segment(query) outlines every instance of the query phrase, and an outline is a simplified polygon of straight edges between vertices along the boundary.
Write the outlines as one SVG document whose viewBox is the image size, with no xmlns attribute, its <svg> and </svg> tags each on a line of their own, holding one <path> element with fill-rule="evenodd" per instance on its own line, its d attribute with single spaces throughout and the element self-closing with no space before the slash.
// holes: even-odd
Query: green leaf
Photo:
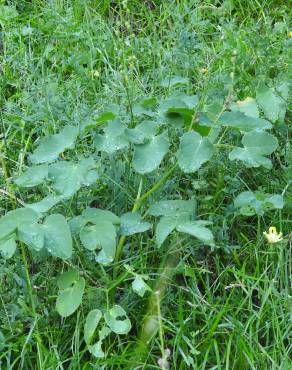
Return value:
<svg viewBox="0 0 292 370">
<path fill-rule="evenodd" d="M 46 218 L 44 223 L 45 241 L 45 247 L 51 255 L 62 258 L 63 259 L 67 259 L 71 258 L 72 254 L 72 240 L 70 230 L 65 218 L 59 214 L 52 214 Z"/>
<path fill-rule="evenodd" d="M 40 251 L 44 246 L 44 231 L 43 226 L 37 223 L 32 224 L 24 225 L 19 226 L 18 231 L 18 236 L 19 240 L 23 242 L 30 247 L 36 251 Z"/>
<path fill-rule="evenodd" d="M 173 87 L 179 85 L 187 85 L 189 82 L 189 78 L 180 76 L 174 76 L 162 80 L 161 85 L 160 83 L 161 87 L 168 88 Z"/>
<path fill-rule="evenodd" d="M 40 217 L 38 213 L 31 209 L 27 208 L 20 208 L 15 210 L 14 210 L 7 213 L 0 219 L 0 240 L 4 239 L 11 234 L 16 231 L 17 228 L 25 224 L 32 224 L 37 222 L 39 218 Z"/>
<path fill-rule="evenodd" d="M 15 235 L 4 241 L 0 241 L 0 251 L 3 257 L 3 258 L 7 259 L 11 258 L 14 254 L 16 250 L 17 245 L 16 247 Z"/>
<path fill-rule="evenodd" d="M 70 287 L 80 278 L 79 275 L 78 270 L 74 269 L 70 269 L 59 276 L 57 281 L 57 285 L 60 290 L 62 290 L 66 289 Z"/>
<path fill-rule="evenodd" d="M 168 151 L 169 147 L 169 142 L 167 132 L 165 132 L 160 135 L 154 137 L 144 144 L 139 145 L 135 145 L 133 161 L 133 167 L 138 173 L 143 174 L 149 173 L 155 170 L 160 164 L 163 158 Z"/>
<path fill-rule="evenodd" d="M 81 187 L 83 185 L 88 186 L 93 183 L 97 181 L 98 175 L 96 169 L 96 162 L 91 158 L 83 159 L 77 163 L 66 161 L 62 161 L 54 164 L 49 167 L 49 177 L 53 182 L 53 186 L 56 191 L 60 194 L 66 197 L 69 197 L 76 193 Z"/>
<path fill-rule="evenodd" d="M 278 145 L 278 141 L 276 137 L 268 133 L 259 131 L 254 131 L 245 134 L 242 139 L 242 142 L 245 148 L 256 148 L 258 149 L 260 154 L 266 155 L 270 155 L 272 153 L 277 149 Z"/>
<path fill-rule="evenodd" d="M 186 132 L 182 137 L 180 141 L 180 146 L 177 154 L 178 158 L 178 163 L 182 171 L 186 173 L 192 173 L 196 171 L 200 168 L 202 164 L 206 162 L 212 157 L 214 149 L 213 150 L 213 145 L 207 137 L 203 137 L 199 134 L 195 132 Z"/>
<path fill-rule="evenodd" d="M 44 165 L 39 165 L 28 168 L 28 170 L 24 172 L 21 176 L 16 179 L 15 182 L 18 186 L 23 187 L 33 187 L 42 183 L 48 176 L 48 165 L 46 164 L 42 164 Z"/>
<path fill-rule="evenodd" d="M 121 235 L 129 236 L 137 233 L 141 233 L 146 231 L 150 229 L 151 228 L 151 224 L 147 222 L 141 222 L 141 215 L 137 213 L 133 213 L 129 212 L 121 216 L 121 222 L 120 231 Z"/>
<path fill-rule="evenodd" d="M 264 119 L 247 116 L 243 113 L 239 111 L 233 111 L 231 112 L 224 112 L 220 118 L 218 122 L 220 124 L 223 126 L 231 127 L 236 128 L 242 131 L 246 132 L 254 130 L 263 130 L 272 128 L 272 125 L 268 121 Z"/>
<path fill-rule="evenodd" d="M 132 287 L 135 292 L 141 297 L 143 297 L 144 296 L 146 291 L 151 291 L 151 289 L 145 282 L 142 276 L 140 275 L 136 275 L 135 278 L 132 283 Z"/>
<path fill-rule="evenodd" d="M 91 222 L 92 223 L 97 224 L 101 221 L 106 221 L 111 223 L 115 225 L 119 225 L 120 223 L 120 218 L 110 211 L 94 208 L 87 208 L 83 211 L 82 216 L 87 222 Z"/>
<path fill-rule="evenodd" d="M 157 246 L 160 247 L 162 244 L 170 234 L 175 228 L 177 226 L 178 220 L 176 217 L 170 216 L 165 216 L 161 218 L 156 227 L 155 235 L 156 241 Z"/>
<path fill-rule="evenodd" d="M 108 311 L 104 314 L 104 318 L 107 324 L 112 331 L 117 334 L 126 334 L 130 331 L 131 327 L 131 324 L 124 309 L 120 306 L 119 305 L 115 305 Z M 120 317 L 125 319 L 122 320 L 117 318 Z"/>
<path fill-rule="evenodd" d="M 99 358 L 103 358 L 105 357 L 105 353 L 103 351 L 101 347 L 102 343 L 103 342 L 99 341 L 98 342 L 92 345 L 89 345 L 88 348 L 89 351 L 94 357 Z M 111 332 L 110 328 L 109 331 Z"/>
<path fill-rule="evenodd" d="M 258 150 L 253 148 L 234 148 L 231 153 L 230 151 L 229 158 L 231 160 L 239 160 L 243 162 L 244 162 L 247 167 L 258 167 L 262 166 L 268 169 L 272 169 L 272 165 L 271 160 L 259 154 Z"/>
<path fill-rule="evenodd" d="M 197 238 L 205 244 L 207 245 L 214 246 L 214 238 L 212 233 L 209 229 L 204 226 L 205 225 L 211 224 L 210 223 L 206 221 L 191 221 L 193 222 L 184 223 L 177 225 L 176 230 L 180 232 L 186 233 L 193 236 Z"/>
<path fill-rule="evenodd" d="M 92 251 L 98 248 L 102 248 L 98 255 L 97 260 L 100 263 L 105 264 L 109 263 L 113 261 L 115 255 L 116 245 L 116 232 L 115 228 L 112 223 L 106 220 L 100 220 L 97 224 L 83 227 L 80 232 L 80 239 L 85 248 Z"/>
<path fill-rule="evenodd" d="M 133 114 L 136 116 L 140 116 L 144 115 L 152 117 L 156 114 L 153 111 L 153 109 L 157 103 L 157 99 L 152 97 L 146 97 L 148 98 L 144 98 L 137 102 L 133 105 Z"/>
<path fill-rule="evenodd" d="M 74 217 L 68 222 L 70 230 L 72 235 L 78 235 L 83 227 L 87 224 L 87 220 L 82 216 L 81 215 Z"/>
<path fill-rule="evenodd" d="M 85 287 L 85 280 L 82 276 L 80 279 L 74 282 L 72 286 L 60 291 L 57 298 L 56 304 L 56 308 L 58 312 L 62 317 L 66 317 L 69 316 L 75 312 L 81 303 Z"/>
<path fill-rule="evenodd" d="M 125 128 L 119 121 L 115 120 L 116 121 L 110 121 L 104 129 L 104 134 L 102 135 L 99 134 L 95 136 L 94 142 L 97 150 L 107 152 L 105 153 L 112 154 L 115 152 L 128 146 L 128 142 L 127 138 L 125 134 Z"/>
<path fill-rule="evenodd" d="M 129 141 L 135 144 L 143 144 L 147 141 L 151 139 L 155 136 L 157 129 L 157 123 L 156 123 L 152 121 L 144 121 L 133 129 L 128 129 L 128 127 L 125 131 L 127 137 Z"/>
<path fill-rule="evenodd" d="M 11 23 L 13 19 L 14 17 L 15 19 L 18 15 L 18 13 L 15 7 L 13 6 L 8 6 L 0 4 L 0 23 L 3 28 L 7 23 L 8 27 L 10 22 Z"/>
<path fill-rule="evenodd" d="M 277 138 L 272 135 L 262 131 L 253 131 L 248 133 L 243 136 L 242 141 L 244 148 L 236 148 L 231 151 L 229 155 L 229 160 L 240 160 L 244 162 L 247 167 L 258 167 L 262 165 L 266 168 L 271 169 L 272 165 L 271 161 L 263 155 L 268 155 L 275 151 L 278 146 L 278 142 Z"/>
<path fill-rule="evenodd" d="M 4 335 L 0 329 L 0 351 L 3 351 L 4 349 L 6 340 Z"/>
<path fill-rule="evenodd" d="M 91 354 L 97 358 L 101 358 L 105 357 L 105 353 L 103 351 L 101 347 L 102 343 L 103 340 L 112 332 L 111 329 L 106 326 L 104 326 L 99 332 L 99 338 L 98 342 L 92 345 L 89 345 L 88 348 Z"/>
<path fill-rule="evenodd" d="M 185 214 L 187 215 L 194 216 L 196 211 L 196 201 L 193 199 L 189 200 L 165 200 L 157 202 L 151 206 L 149 210 L 149 214 L 156 217 L 161 216 L 173 216 L 177 217 L 179 215 Z"/>
<path fill-rule="evenodd" d="M 259 118 L 259 112 L 257 104 L 255 99 L 251 98 L 252 97 L 248 97 L 244 99 L 244 100 L 236 102 L 236 110 L 238 110 L 243 113 L 247 116 L 257 118 Z"/>
<path fill-rule="evenodd" d="M 276 89 L 279 94 L 284 100 L 288 100 L 289 98 L 290 93 L 292 86 L 291 81 L 285 80 L 281 82 L 276 86 Z"/>
<path fill-rule="evenodd" d="M 184 116 L 191 116 L 195 113 L 194 112 L 199 100 L 197 95 L 190 96 L 182 93 L 179 94 L 177 92 L 176 94 L 166 99 L 160 106 L 159 110 L 162 115 L 166 115 L 170 113 L 176 113 L 180 114 Z"/>
<path fill-rule="evenodd" d="M 81 125 L 81 130 L 84 131 L 92 129 L 116 118 L 116 114 L 110 111 L 104 111 L 106 112 L 102 112 L 98 117 L 95 117 L 86 122 Z"/>
<path fill-rule="evenodd" d="M 51 162 L 57 159 L 59 155 L 67 149 L 73 148 L 78 135 L 78 131 L 79 131 L 78 127 L 72 126 L 66 126 L 60 133 L 48 137 L 43 140 L 42 141 L 37 148 L 30 157 L 31 162 L 35 164 L 42 163 Z"/>
<path fill-rule="evenodd" d="M 94 309 L 89 312 L 86 318 L 85 324 L 84 327 L 84 338 L 87 345 L 90 345 L 96 329 L 102 317 L 102 312 L 98 309 Z"/>
<path fill-rule="evenodd" d="M 273 209 L 282 209 L 284 205 L 283 196 L 281 195 L 274 195 L 257 192 L 246 191 L 241 193 L 235 198 L 234 203 L 235 208 L 239 209 L 240 214 L 247 216 L 251 216 L 255 214 L 262 215 L 267 211 Z"/>
<path fill-rule="evenodd" d="M 258 103 L 264 114 L 268 119 L 274 123 L 277 121 L 283 122 L 285 117 L 286 109 L 286 105 L 285 100 L 276 93 L 274 88 L 270 88 L 264 85 L 263 85 L 258 89 L 256 98 Z"/>
<path fill-rule="evenodd" d="M 26 203 L 26 207 L 32 209 L 37 212 L 40 213 L 45 213 L 51 209 L 54 206 L 64 199 L 64 198 L 65 197 L 61 196 L 48 195 L 48 196 L 44 198 L 40 201 L 35 203 L 27 204 Z"/>
<path fill-rule="evenodd" d="M 158 223 L 156 227 L 155 236 L 157 245 L 159 248 L 168 236 L 175 228 L 179 223 L 188 221 L 192 220 L 195 216 L 196 212 L 196 201 L 193 199 L 185 201 L 186 200 L 172 200 L 160 201 L 151 206 L 149 210 L 149 214 L 156 217 L 163 216 Z"/>
</svg>

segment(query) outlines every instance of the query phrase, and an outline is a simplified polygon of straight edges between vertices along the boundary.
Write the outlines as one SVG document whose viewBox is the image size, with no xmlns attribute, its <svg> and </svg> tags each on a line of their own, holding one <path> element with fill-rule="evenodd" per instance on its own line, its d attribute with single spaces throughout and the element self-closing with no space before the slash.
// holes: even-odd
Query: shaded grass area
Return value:
<svg viewBox="0 0 292 370">
<path fill-rule="evenodd" d="M 26 156 L 32 149 L 33 142 L 44 135 L 55 132 L 68 123 L 81 123 L 93 111 L 115 105 L 122 107 L 130 114 L 134 101 L 143 96 L 164 97 L 178 90 L 205 95 L 215 106 L 222 103 L 231 89 L 233 101 L 255 96 L 257 87 L 264 81 L 272 86 L 291 77 L 291 45 L 288 4 L 283 1 L 120 1 L 35 1 L 2 2 L 0 15 L 1 33 L 0 81 L 1 125 L 0 213 L 4 214 L 18 203 L 41 199 L 46 189 L 19 193 L 12 180 L 23 171 L 27 164 Z M 291 362 L 291 242 L 276 246 L 267 246 L 261 233 L 273 224 L 288 238 L 291 228 L 291 150 L 289 142 L 289 127 L 291 123 L 291 109 L 287 111 L 285 123 L 274 128 L 282 148 L 273 158 L 273 170 L 242 168 L 219 154 L 210 166 L 193 175 L 176 174 L 176 181 L 170 180 L 149 202 L 171 196 L 186 198 L 197 196 L 198 212 L 214 222 L 214 231 L 221 248 L 213 250 L 202 249 L 190 239 L 175 234 L 169 243 L 157 251 L 151 234 L 137 238 L 126 245 L 122 263 L 129 263 L 140 273 L 150 275 L 149 284 L 153 285 L 160 272 L 160 262 L 171 247 L 180 253 L 180 262 L 168 284 L 161 306 L 161 331 L 149 344 L 147 355 L 141 362 L 145 369 L 159 368 L 157 362 L 165 348 L 171 349 L 170 369 L 290 369 Z M 38 325 L 42 340 L 39 360 L 33 336 L 35 326 L 28 300 L 25 272 L 19 256 L 0 264 L 0 329 L 6 339 L 0 354 L 0 367 L 10 369 L 131 369 L 141 360 L 136 356 L 137 342 L 143 316 L 147 308 L 147 298 L 139 298 L 130 289 L 131 280 L 126 276 L 117 289 L 119 303 L 127 310 L 134 327 L 128 336 L 111 337 L 104 343 L 106 359 L 93 359 L 86 350 L 83 338 L 84 318 L 89 309 L 106 305 L 99 288 L 108 283 L 102 269 L 77 247 L 76 263 L 90 282 L 82 308 L 70 318 L 62 321 L 55 311 L 56 287 L 55 278 L 67 265 L 55 260 L 29 257 L 31 281 L 38 297 L 35 303 L 39 316 Z M 128 167 L 124 168 L 124 158 L 110 162 L 107 183 L 82 192 L 68 204 L 59 206 L 70 216 L 86 203 L 121 213 L 131 209 L 139 185 Z M 233 198 L 241 191 L 259 188 L 268 193 L 285 194 L 286 207 L 281 211 L 270 212 L 260 219 L 234 216 Z M 89 137 L 71 154 L 75 158 L 90 152 Z M 171 77 L 189 78 L 187 84 L 171 84 Z M 156 182 L 154 175 L 145 181 L 150 184 Z"/>
</svg>

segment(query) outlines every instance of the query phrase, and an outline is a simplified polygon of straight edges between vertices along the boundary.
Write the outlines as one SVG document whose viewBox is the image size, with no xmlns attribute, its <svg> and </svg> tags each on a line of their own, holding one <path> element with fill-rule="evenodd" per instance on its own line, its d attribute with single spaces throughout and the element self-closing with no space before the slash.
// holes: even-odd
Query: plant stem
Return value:
<svg viewBox="0 0 292 370">
<path fill-rule="evenodd" d="M 33 294 L 32 286 L 29 274 L 28 262 L 27 259 L 24 245 L 20 242 L 20 246 L 23 263 L 25 270 L 26 280 L 29 297 L 32 311 L 32 315 L 35 321 L 36 331 L 35 330 L 35 335 L 37 343 L 38 356 L 39 362 L 39 368 L 42 369 L 42 358 L 41 351 L 42 343 L 38 327 L 38 318 L 36 312 L 34 301 Z"/>
<path fill-rule="evenodd" d="M 135 364 L 143 360 L 144 355 L 151 340 L 159 329 L 160 341 L 161 345 L 164 346 L 163 335 L 161 319 L 161 310 L 160 312 L 161 302 L 164 297 L 167 286 L 175 271 L 175 268 L 179 261 L 180 253 L 177 249 L 169 252 L 166 257 L 162 264 L 163 268 L 162 272 L 156 281 L 155 286 L 149 298 L 148 304 L 148 308 L 144 318 L 141 331 L 133 360 Z"/>
<path fill-rule="evenodd" d="M 163 185 L 172 173 L 173 173 L 177 166 L 177 162 L 145 193 L 141 196 L 140 195 L 142 185 L 141 181 L 140 184 L 137 197 L 134 203 L 132 210 L 133 213 L 138 211 L 143 203 L 146 199 Z M 118 243 L 115 256 L 115 260 L 116 264 L 113 269 L 113 283 L 117 278 L 119 267 L 118 262 L 119 262 L 122 255 L 123 250 L 126 239 L 126 236 L 121 236 Z M 115 293 L 117 285 L 113 284 L 111 287 L 112 292 L 111 293 L 112 300 L 114 300 Z"/>
<path fill-rule="evenodd" d="M 259 244 L 261 239 L 261 219 L 259 214 L 257 217 L 257 244 Z"/>
<path fill-rule="evenodd" d="M 173 173 L 177 166 L 177 164 L 175 164 L 163 175 L 159 181 L 152 186 L 146 193 L 141 196 L 137 197 L 133 206 L 132 211 L 133 213 L 138 211 L 143 203 L 146 199 L 163 185 L 172 173 Z M 115 258 L 115 262 L 119 262 L 123 249 L 125 241 L 126 241 L 126 236 L 121 236 L 119 240 L 116 252 Z M 115 268 L 114 271 L 116 270 Z"/>
</svg>

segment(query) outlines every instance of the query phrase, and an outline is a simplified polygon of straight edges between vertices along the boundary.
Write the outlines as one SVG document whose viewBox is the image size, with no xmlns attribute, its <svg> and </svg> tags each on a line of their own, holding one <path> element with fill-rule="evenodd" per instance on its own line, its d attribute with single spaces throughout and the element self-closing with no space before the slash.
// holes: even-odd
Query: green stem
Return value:
<svg viewBox="0 0 292 370">
<path fill-rule="evenodd" d="M 120 283 L 126 279 L 129 274 L 129 273 L 127 270 L 126 272 L 122 274 L 117 278 L 115 279 L 111 285 L 107 288 L 107 292 L 110 292 L 117 287 Z"/>
<path fill-rule="evenodd" d="M 39 362 L 39 369 L 42 369 L 42 358 L 41 351 L 42 343 L 38 327 L 38 319 L 35 307 L 33 295 L 33 291 L 31 282 L 29 274 L 28 262 L 27 259 L 24 245 L 20 242 L 20 246 L 23 263 L 25 270 L 26 280 L 29 297 L 31 306 L 32 314 L 33 317 L 35 321 L 35 326 L 36 328 L 35 335 L 37 343 L 38 356 Z"/>
<path fill-rule="evenodd" d="M 257 244 L 259 244 L 262 234 L 261 236 L 261 219 L 259 214 L 257 217 Z"/>
<path fill-rule="evenodd" d="M 166 289 L 175 271 L 175 267 L 177 266 L 180 259 L 180 254 L 179 250 L 172 250 L 166 257 L 162 263 L 162 271 L 158 278 L 156 282 L 153 290 L 149 298 L 148 304 L 148 308 L 144 318 L 138 342 L 133 359 L 133 363 L 137 364 L 142 361 L 145 354 L 147 350 L 148 345 L 159 329 L 160 342 L 162 346 L 164 346 L 163 339 L 163 330 L 161 326 L 163 324 L 158 320 L 161 320 L 161 310 L 160 312 L 161 302 L 164 297 Z"/>
<path fill-rule="evenodd" d="M 177 164 L 175 164 L 163 175 L 159 181 L 152 186 L 146 193 L 141 196 L 138 196 L 133 206 L 132 211 L 133 213 L 138 211 L 145 200 L 162 186 L 166 181 L 172 173 L 173 173 L 177 166 Z M 121 257 L 125 241 L 126 241 L 126 237 L 125 236 L 121 236 L 118 243 L 117 250 L 116 248 L 115 262 L 119 262 Z M 118 269 L 114 269 L 114 271 L 116 270 Z"/>
<path fill-rule="evenodd" d="M 4 177 L 6 185 L 7 190 L 9 191 L 9 175 L 8 168 L 7 168 L 5 160 L 3 155 L 0 154 L 0 164 L 3 170 Z"/>
<path fill-rule="evenodd" d="M 260 274 L 260 265 L 258 251 L 261 239 L 261 219 L 259 214 L 257 217 L 257 236 L 255 252 L 256 262 L 256 270 L 257 274 Z"/>
<path fill-rule="evenodd" d="M 218 144 L 214 144 L 215 147 L 225 149 L 231 149 L 236 147 L 234 145 L 224 144 L 216 143 Z"/>
<path fill-rule="evenodd" d="M 169 177 L 175 170 L 177 166 L 177 163 L 176 163 L 156 182 L 146 193 L 141 196 L 140 195 L 142 183 L 141 181 L 140 184 L 138 194 L 133 206 L 132 211 L 133 213 L 138 211 L 145 200 L 156 191 L 166 182 Z M 121 236 L 118 243 L 115 256 L 115 260 L 116 264 L 113 269 L 113 281 L 115 282 L 117 279 L 119 268 L 119 264 L 118 264 L 121 258 L 124 246 L 126 240 L 126 236 Z M 112 290 L 111 294 L 112 300 L 114 300 L 115 292 L 117 284 L 113 284 L 110 289 L 111 290 Z M 119 278 L 118 281 L 120 281 Z"/>
</svg>

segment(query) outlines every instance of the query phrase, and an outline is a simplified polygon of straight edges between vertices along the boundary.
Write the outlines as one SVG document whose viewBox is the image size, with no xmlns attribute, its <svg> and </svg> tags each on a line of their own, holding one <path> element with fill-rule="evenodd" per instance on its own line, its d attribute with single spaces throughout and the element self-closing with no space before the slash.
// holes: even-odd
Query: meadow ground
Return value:
<svg viewBox="0 0 292 370">
<path fill-rule="evenodd" d="M 31 252 L 20 242 L 14 255 L 8 259 L 0 258 L 0 369 L 7 369 L 227 369 L 291 369 L 291 268 L 292 150 L 289 138 L 291 134 L 291 70 L 292 40 L 291 9 L 288 1 L 274 0 L 176 0 L 132 0 L 126 1 L 94 0 L 0 1 L 0 216 L 24 204 L 40 201 L 53 188 L 51 182 L 32 188 L 19 188 L 14 181 L 30 166 L 29 153 L 35 150 L 39 138 L 58 133 L 65 125 L 81 125 L 86 131 L 73 149 L 62 152 L 59 159 L 76 160 L 84 156 L 93 156 L 102 160 L 103 178 L 53 207 L 68 220 L 89 206 L 109 210 L 119 215 L 131 210 L 141 190 L 154 189 L 141 206 L 142 215 L 155 224 L 147 209 L 161 199 L 196 199 L 197 215 L 209 223 L 216 243 L 203 243 L 205 234 L 195 239 L 177 228 L 159 249 L 155 244 L 154 229 L 119 242 L 121 253 L 112 264 L 103 266 L 92 258 L 92 252 L 84 251 L 77 237 L 74 242 L 75 253 L 71 259 L 64 260 Z M 206 123 L 194 128 L 196 122 L 188 121 L 189 100 L 168 106 L 168 124 L 175 128 L 170 134 L 171 148 L 175 147 L 187 123 L 205 137 L 219 120 L 222 110 L 242 109 L 256 120 L 260 117 L 271 123 L 270 133 L 277 138 L 277 149 L 260 153 L 255 166 L 254 152 L 244 161 L 230 160 L 226 151 L 240 145 L 241 133 L 224 128 L 216 142 L 216 153 L 209 162 L 196 171 L 182 171 L 172 167 L 175 155 L 168 154 L 155 171 L 142 177 L 133 172 L 130 153 L 101 154 L 92 148 L 92 136 L 106 124 L 112 114 L 118 116 L 132 128 L 144 119 L 153 120 L 159 117 L 151 114 L 168 96 L 179 97 L 181 93 L 200 96 L 193 118 L 202 111 Z M 84 338 L 84 322 L 91 309 L 107 310 L 113 302 L 123 307 L 131 322 L 131 330 L 124 335 L 108 334 L 102 342 L 104 357 L 91 354 Z M 61 318 L 54 305 L 58 294 L 56 278 L 70 267 L 75 267 L 86 281 L 82 304 L 71 316 Z M 244 191 L 258 192 L 257 200 L 238 209 L 233 201 Z M 273 225 L 283 233 L 283 241 L 269 245 L 263 233 Z M 148 313 L 155 315 L 157 330 L 148 335 L 141 326 Z M 285 204 L 265 202 L 262 194 L 279 195 Z M 152 155 L 151 151 L 143 166 L 148 166 Z M 157 294 L 147 290 L 146 282 Z M 137 275 L 136 288 L 132 284 Z M 137 104 L 144 97 L 149 99 Z"/>
</svg>

